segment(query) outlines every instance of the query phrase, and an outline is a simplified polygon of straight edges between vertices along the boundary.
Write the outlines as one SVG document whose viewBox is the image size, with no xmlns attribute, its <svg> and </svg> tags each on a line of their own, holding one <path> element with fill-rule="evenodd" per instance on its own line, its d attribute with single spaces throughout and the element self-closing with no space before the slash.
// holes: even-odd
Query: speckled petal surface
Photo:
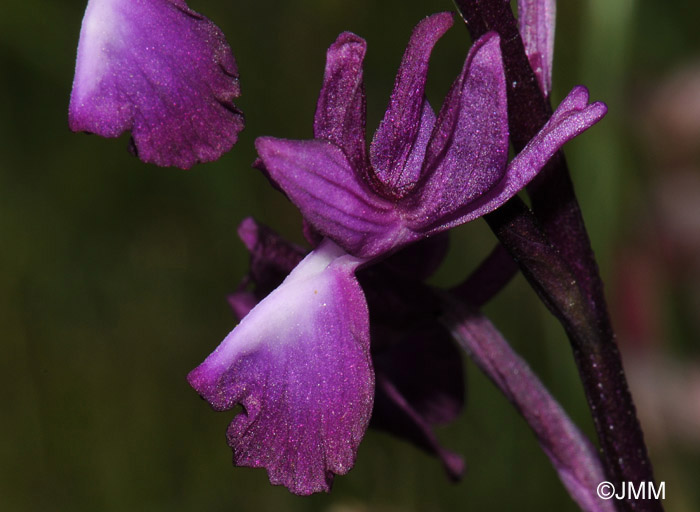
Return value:
<svg viewBox="0 0 700 512">
<path fill-rule="evenodd" d="M 361 171 L 367 168 L 367 158 L 365 144 L 366 102 L 365 97 L 362 66 L 366 50 L 366 42 L 361 38 L 349 32 L 343 32 L 330 47 L 327 52 L 325 73 L 314 119 L 314 138 L 331 141 L 343 150 L 353 167 Z"/>
<path fill-rule="evenodd" d="M 189 383 L 215 410 L 228 410 L 240 403 L 245 410 L 234 418 L 226 433 L 236 465 L 267 468 L 271 483 L 285 486 L 292 492 L 303 495 L 330 490 L 334 474 L 346 474 L 354 464 L 357 447 L 367 428 L 373 404 L 374 376 L 370 359 L 368 313 L 364 296 L 354 276 L 354 270 L 361 261 L 351 257 L 329 240 L 325 240 L 319 247 L 306 257 L 279 287 L 253 309 L 210 356 L 187 376 Z"/>
<path fill-rule="evenodd" d="M 519 29 L 528 59 L 544 95 L 549 96 L 551 90 L 552 70 L 552 65 L 554 45 L 556 7 L 556 0 L 518 0 L 518 15 Z"/>
<path fill-rule="evenodd" d="M 196 163 L 215 160 L 233 146 L 244 124 L 242 115 L 232 102 L 240 93 L 236 63 L 223 34 L 211 21 L 188 8 L 183 0 L 89 0 L 83 21 L 78 49 L 75 75 L 69 109 L 69 125 L 72 130 L 90 132 L 106 137 L 116 137 L 126 131 L 131 131 L 133 148 L 141 160 L 163 166 L 190 167 Z"/>
<path fill-rule="evenodd" d="M 417 224 L 436 222 L 479 197 L 501 179 L 505 171 L 508 152 L 508 132 L 505 78 L 501 57 L 499 37 L 496 33 L 487 33 L 473 45 L 467 58 L 462 72 L 453 85 L 443 105 L 427 150 L 423 170 L 424 176 L 409 199 Z"/>
<path fill-rule="evenodd" d="M 241 290 L 228 295 L 228 301 L 236 317 L 240 321 L 258 304 L 258 299 L 255 293 L 243 290 Z"/>
<path fill-rule="evenodd" d="M 582 86 L 576 86 L 562 102 L 544 127 L 510 163 L 502 179 L 490 189 L 468 204 L 456 210 L 452 219 L 443 218 L 440 225 L 424 226 L 428 233 L 434 233 L 475 219 L 493 211 L 515 195 L 533 179 L 546 163 L 564 144 L 592 126 L 602 119 L 607 111 L 606 104 L 599 102 L 588 104 L 588 90 Z M 423 223 L 420 217 L 416 223 Z"/>
<path fill-rule="evenodd" d="M 379 254 L 394 247 L 402 233 L 401 221 L 393 203 L 375 194 L 352 166 L 341 149 L 330 142 L 317 140 L 299 141 L 263 137 L 256 139 L 256 148 L 270 176 L 284 191 L 290 199 L 301 211 L 304 217 L 314 228 L 340 245 L 352 255 L 364 258 Z"/>
<path fill-rule="evenodd" d="M 434 115 L 424 96 L 425 86 L 427 78 L 429 58 L 436 43 L 452 25 L 453 19 L 451 13 L 439 13 L 424 19 L 415 27 L 408 44 L 397 74 L 394 87 L 386 113 L 375 134 L 370 149 L 371 162 L 377 177 L 396 197 L 405 194 L 415 183 L 419 177 L 423 156 L 434 121 Z"/>
</svg>

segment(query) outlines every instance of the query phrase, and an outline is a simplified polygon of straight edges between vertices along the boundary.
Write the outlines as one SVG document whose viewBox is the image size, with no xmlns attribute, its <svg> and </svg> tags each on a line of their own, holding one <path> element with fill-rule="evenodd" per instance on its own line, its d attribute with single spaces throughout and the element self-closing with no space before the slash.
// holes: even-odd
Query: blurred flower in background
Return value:
<svg viewBox="0 0 700 512">
<path fill-rule="evenodd" d="M 184 0 L 89 0 L 83 19 L 69 109 L 69 123 L 72 130 L 93 133 L 106 137 L 116 137 L 128 130 L 132 135 L 130 148 L 142 161 L 164 166 L 175 166 L 187 169 L 196 163 L 216 160 L 233 146 L 244 124 L 242 112 L 232 103 L 240 94 L 236 62 L 221 30 L 205 17 L 188 8 Z"/>
</svg>

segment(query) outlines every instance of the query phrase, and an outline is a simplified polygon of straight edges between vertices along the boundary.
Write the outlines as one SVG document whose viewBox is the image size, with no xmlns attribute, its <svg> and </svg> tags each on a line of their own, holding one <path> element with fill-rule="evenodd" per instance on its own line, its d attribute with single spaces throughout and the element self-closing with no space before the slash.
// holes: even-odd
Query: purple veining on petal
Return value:
<svg viewBox="0 0 700 512">
<path fill-rule="evenodd" d="M 280 185 L 310 223 L 324 235 L 334 240 L 348 252 L 358 257 L 365 257 L 384 252 L 396 245 L 396 239 L 401 236 L 401 224 L 399 216 L 392 203 L 376 194 L 364 183 L 350 164 L 341 149 L 329 142 L 316 140 L 298 141 L 261 137 L 256 140 L 256 148 L 272 178 Z"/>
<path fill-rule="evenodd" d="M 504 176 L 496 185 L 470 203 L 456 210 L 452 219 L 442 219 L 439 225 L 426 225 L 425 221 L 420 217 L 412 221 L 414 225 L 428 233 L 435 233 L 480 217 L 496 209 L 514 196 L 533 179 L 546 163 L 565 143 L 600 121 L 606 114 L 607 108 L 603 102 L 588 103 L 588 90 L 582 86 L 577 86 L 565 98 L 544 127 L 510 163 Z"/>
<path fill-rule="evenodd" d="M 552 65 L 554 45 L 556 7 L 556 0 L 518 0 L 518 25 L 528 59 L 537 79 L 545 98 L 551 93 Z"/>
<path fill-rule="evenodd" d="M 117 137 L 126 130 L 131 130 L 133 146 L 141 160 L 163 166 L 191 167 L 195 163 L 215 160 L 232 147 L 244 125 L 243 117 L 232 101 L 240 95 L 237 65 L 223 34 L 211 21 L 188 8 L 183 0 L 89 0 L 82 25 L 69 112 L 69 122 L 71 130 L 91 132 L 106 137 Z"/>
<path fill-rule="evenodd" d="M 370 426 L 387 431 L 416 445 L 439 459 L 452 481 L 461 478 L 465 464 L 460 456 L 442 447 L 433 431 L 433 426 L 452 421 L 462 411 L 464 400 L 464 378 L 461 358 L 445 329 L 436 320 L 437 305 L 429 289 L 417 281 L 431 274 L 444 257 L 449 236 L 446 232 L 419 242 L 387 259 L 379 266 L 360 271 L 362 288 L 366 290 L 372 325 L 372 359 L 379 384 L 376 393 Z M 280 285 L 283 279 L 280 271 L 294 259 L 302 257 L 300 248 L 288 242 L 265 226 L 249 218 L 244 220 L 239 227 L 239 234 L 251 253 L 251 271 L 237 291 L 229 296 L 231 306 L 238 319 L 244 318 L 267 293 L 261 293 L 261 283 Z M 248 292 L 250 283 L 255 286 Z"/>
<path fill-rule="evenodd" d="M 422 20 L 413 31 L 398 71 L 392 95 L 384 117 L 374 136 L 370 149 L 370 159 L 377 178 L 395 195 L 402 196 L 413 186 L 418 179 L 426 145 L 434 123 L 434 115 L 430 106 L 424 98 L 425 85 L 427 78 L 429 58 L 436 43 L 453 24 L 452 13 L 439 13 Z"/>
<path fill-rule="evenodd" d="M 441 232 L 434 236 L 426 238 L 406 247 L 392 255 L 383 261 L 383 264 L 389 267 L 395 272 L 408 279 L 416 281 L 421 281 L 427 279 L 433 275 L 443 262 L 447 254 L 449 248 L 450 242 L 449 232 Z"/>
<path fill-rule="evenodd" d="M 330 240 L 326 240 L 299 264 L 279 287 L 253 309 L 204 362 L 188 375 L 189 384 L 216 410 L 228 410 L 241 403 L 245 411 L 235 416 L 226 434 L 237 466 L 266 467 L 271 483 L 285 485 L 294 493 L 303 495 L 330 490 L 334 474 L 346 474 L 354 464 L 357 448 L 368 424 L 373 404 L 374 376 L 370 359 L 368 313 L 364 296 L 354 276 L 355 268 L 363 262 L 349 256 Z"/>
<path fill-rule="evenodd" d="M 515 353 L 494 326 L 481 314 L 451 302 L 447 317 L 447 321 L 455 337 L 477 365 L 495 384 L 529 424 L 544 451 L 550 459 L 560 478 L 572 497 L 585 512 L 612 512 L 616 509 L 613 501 L 601 500 L 596 493 L 597 484 L 606 480 L 596 449 L 578 429 L 524 361 Z"/>
<path fill-rule="evenodd" d="M 500 50 L 500 41 L 497 33 L 487 33 L 472 46 L 461 73 L 451 88 L 441 110 L 427 150 L 423 172 L 423 178 L 416 189 L 416 194 L 408 199 L 412 207 L 411 215 L 424 219 L 420 222 L 436 222 L 479 197 L 501 179 L 505 171 L 508 153 L 508 133 L 505 79 Z"/>
<path fill-rule="evenodd" d="M 343 32 L 328 49 L 323 84 L 317 105 L 314 121 L 314 137 L 332 142 L 341 148 L 354 168 L 360 170 L 366 170 L 368 166 L 365 145 L 365 130 L 366 108 L 362 66 L 366 50 L 366 42 L 361 38 L 349 32 Z"/>
<path fill-rule="evenodd" d="M 516 194 L 539 172 L 549 158 L 566 142 L 594 124 L 606 113 L 602 103 L 588 104 L 585 89 L 577 88 L 567 97 L 549 122 L 508 166 L 508 120 L 505 78 L 498 35 L 494 32 L 485 34 L 473 44 L 462 71 L 452 87 L 436 120 L 423 94 L 428 58 L 435 42 L 451 23 L 451 16 L 444 14 L 426 18 L 415 30 L 400 70 L 390 107 L 374 139 L 370 159 L 375 168 L 368 170 L 349 159 L 346 149 L 328 140 L 295 141 L 263 137 L 256 141 L 262 167 L 270 178 L 300 209 L 306 221 L 315 231 L 333 240 L 354 256 L 368 259 L 388 255 L 406 245 L 491 212 Z M 346 84 L 361 84 L 360 66 L 365 46 L 342 59 L 335 54 L 356 36 L 346 35 L 329 52 L 329 69 L 340 69 L 338 78 L 325 80 L 316 120 L 320 126 L 335 126 L 334 131 L 325 128 L 315 130 L 337 140 L 339 133 L 364 133 L 364 115 L 355 115 L 349 104 L 331 99 L 333 87 L 340 83 L 342 90 L 360 90 Z M 355 124 L 354 130 L 335 119 L 346 108 L 351 114 L 341 116 L 343 120 Z M 352 136 L 352 147 L 356 148 L 359 138 Z M 331 111 L 324 114 L 322 104 Z"/>
</svg>

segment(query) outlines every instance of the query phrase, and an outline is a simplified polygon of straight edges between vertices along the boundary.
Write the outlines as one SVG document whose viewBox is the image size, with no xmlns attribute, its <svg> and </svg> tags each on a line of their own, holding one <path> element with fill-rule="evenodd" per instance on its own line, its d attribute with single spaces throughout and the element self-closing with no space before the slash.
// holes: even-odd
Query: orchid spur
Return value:
<svg viewBox="0 0 700 512">
<path fill-rule="evenodd" d="M 74 79 L 69 108 L 69 126 L 74 131 L 84 131 L 107 137 L 116 137 L 130 129 L 132 137 L 130 148 L 141 160 L 159 165 L 189 168 L 196 163 L 216 160 L 233 146 L 244 125 L 243 116 L 232 101 L 240 95 L 236 62 L 222 32 L 208 19 L 190 9 L 183 0 L 89 0 L 82 24 Z"/>
<path fill-rule="evenodd" d="M 508 164 L 508 134 L 506 88 L 498 35 L 490 32 L 475 42 L 437 117 L 424 97 L 429 57 L 436 42 L 452 24 L 452 15 L 443 12 L 424 19 L 413 32 L 398 73 L 390 103 L 367 154 L 365 147 L 365 104 L 362 67 L 366 44 L 352 33 L 343 33 L 328 50 L 325 76 L 314 121 L 314 140 L 294 141 L 266 137 L 258 139 L 259 166 L 300 209 L 306 221 L 325 238 L 280 285 L 252 309 L 218 347 L 188 378 L 191 385 L 217 410 L 228 410 L 239 404 L 245 409 L 231 423 L 227 435 L 237 465 L 267 468 L 272 483 L 284 485 L 299 495 L 330 489 L 334 475 L 346 473 L 354 463 L 356 451 L 369 422 L 373 405 L 375 376 L 370 355 L 370 329 L 367 302 L 354 273 L 377 263 L 401 248 L 488 213 L 518 193 L 563 144 L 600 120 L 607 111 L 602 103 L 589 104 L 586 90 L 579 86 L 569 94 L 537 136 Z"/>
</svg>

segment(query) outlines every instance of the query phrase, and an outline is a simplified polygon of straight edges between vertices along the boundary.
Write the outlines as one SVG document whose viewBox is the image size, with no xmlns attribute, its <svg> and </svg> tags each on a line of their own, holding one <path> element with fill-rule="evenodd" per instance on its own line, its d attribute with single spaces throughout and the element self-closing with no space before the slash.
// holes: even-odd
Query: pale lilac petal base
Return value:
<svg viewBox="0 0 700 512">
<path fill-rule="evenodd" d="M 69 122 L 71 130 L 91 132 L 106 137 L 115 137 L 131 129 L 134 150 L 143 161 L 163 166 L 191 167 L 195 163 L 215 160 L 232 147 L 243 126 L 243 117 L 232 102 L 240 93 L 236 63 L 221 31 L 206 18 L 189 9 L 183 0 L 90 0 L 83 19 L 69 111 Z"/>
<path fill-rule="evenodd" d="M 572 497 L 585 512 L 615 512 L 614 502 L 600 499 L 595 492 L 598 484 L 606 480 L 596 449 L 571 421 L 561 407 L 534 374 L 525 361 L 515 354 L 507 342 L 486 317 L 477 312 L 469 310 L 452 302 L 447 315 L 447 322 L 455 338 L 480 368 L 498 387 L 528 423 L 535 434 L 542 448 L 550 459 L 560 478 Z"/>
<path fill-rule="evenodd" d="M 245 245 L 250 254 L 250 269 L 246 284 L 250 282 L 255 283 L 255 296 L 260 300 L 273 291 L 292 271 L 302 260 L 308 251 L 299 246 L 288 241 L 266 226 L 249 217 L 243 220 L 238 228 L 238 235 Z"/>
<path fill-rule="evenodd" d="M 459 455 L 444 448 L 433 431 L 434 426 L 448 423 L 454 420 L 464 407 L 464 376 L 460 354 L 445 328 L 434 320 L 428 326 L 420 327 L 409 322 L 390 330 L 388 325 L 378 325 L 374 322 L 378 308 L 382 317 L 381 306 L 371 302 L 373 321 L 372 333 L 373 341 L 373 354 L 377 383 L 374 412 L 371 425 L 408 440 L 435 456 L 441 461 L 449 477 L 453 480 L 458 480 L 464 475 L 465 463 Z"/>
<path fill-rule="evenodd" d="M 334 240 L 348 252 L 359 257 L 365 257 L 386 251 L 396 245 L 397 237 L 401 236 L 401 222 L 393 203 L 377 195 L 362 179 L 351 165 L 341 148 L 334 144 L 323 140 L 296 141 L 269 137 L 261 137 L 256 140 L 256 148 L 270 176 L 283 189 L 290 199 L 300 210 L 306 220 L 322 234 Z"/>
<path fill-rule="evenodd" d="M 227 437 L 233 452 L 235 465 L 267 468 L 271 483 L 283 485 L 296 494 L 304 495 L 330 489 L 334 474 L 346 474 L 354 464 L 357 448 L 369 422 L 373 403 L 374 379 L 369 350 L 368 312 L 363 293 L 354 277 L 354 271 L 360 261 L 346 255 L 338 246 L 327 240 L 300 263 L 279 287 L 253 309 L 210 356 L 187 377 L 190 385 L 217 410 L 228 410 L 241 403 L 245 411 L 236 416 L 228 428 Z"/>
</svg>

